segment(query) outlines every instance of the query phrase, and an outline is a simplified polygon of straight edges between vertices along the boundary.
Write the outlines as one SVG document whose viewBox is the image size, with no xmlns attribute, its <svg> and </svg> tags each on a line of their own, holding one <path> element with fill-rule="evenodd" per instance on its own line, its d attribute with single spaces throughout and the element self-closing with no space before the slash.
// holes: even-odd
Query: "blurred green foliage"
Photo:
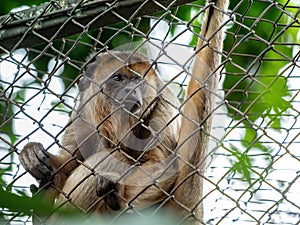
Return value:
<svg viewBox="0 0 300 225">
<path fill-rule="evenodd" d="M 13 9 L 23 6 L 30 6 L 39 5 L 43 3 L 48 2 L 48 0 L 12 0 L 1 0 L 0 15 L 4 15 L 8 13 Z"/>
</svg>

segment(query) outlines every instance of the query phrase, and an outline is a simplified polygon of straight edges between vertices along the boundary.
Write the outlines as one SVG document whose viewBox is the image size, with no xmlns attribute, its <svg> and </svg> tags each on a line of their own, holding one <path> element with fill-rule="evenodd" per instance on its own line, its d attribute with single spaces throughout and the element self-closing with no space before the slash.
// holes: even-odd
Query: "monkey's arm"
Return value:
<svg viewBox="0 0 300 225">
<path fill-rule="evenodd" d="M 61 149 L 60 154 L 56 155 L 49 153 L 45 150 L 42 144 L 34 142 L 27 144 L 20 153 L 19 158 L 21 163 L 25 169 L 27 171 L 35 178 L 36 178 L 40 185 L 44 190 L 41 191 L 47 191 L 47 195 L 49 196 L 49 199 L 53 200 L 59 193 L 59 191 L 63 186 L 66 179 L 69 175 L 78 165 L 77 159 L 81 159 L 83 157 L 74 151 L 77 147 L 75 140 L 72 137 L 72 127 L 68 127 L 65 134 L 64 139 L 66 149 Z"/>
<path fill-rule="evenodd" d="M 221 64 L 221 54 L 223 46 L 224 26 L 225 24 L 224 19 L 228 6 L 228 0 L 213 0 L 208 2 L 206 13 L 206 18 L 204 21 L 197 46 L 194 64 L 192 73 L 192 77 L 188 85 L 186 98 L 182 115 L 182 123 L 177 150 L 179 158 L 179 174 L 174 186 L 172 193 L 175 197 L 171 204 L 185 215 L 188 213 L 195 213 L 195 217 L 200 220 L 202 216 L 201 196 L 202 196 L 202 176 L 205 164 L 204 163 L 211 123 L 211 113 L 213 101 L 213 95 L 216 91 L 216 87 L 219 77 L 217 73 L 218 68 Z"/>
</svg>

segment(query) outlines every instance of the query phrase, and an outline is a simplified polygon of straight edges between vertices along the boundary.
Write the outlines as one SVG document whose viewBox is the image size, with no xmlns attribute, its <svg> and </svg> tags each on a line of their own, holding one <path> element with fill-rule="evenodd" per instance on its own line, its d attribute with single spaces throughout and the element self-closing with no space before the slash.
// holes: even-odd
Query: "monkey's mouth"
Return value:
<svg viewBox="0 0 300 225">
<path fill-rule="evenodd" d="M 141 110 L 142 105 L 140 101 L 133 99 L 126 99 L 123 103 L 125 109 L 130 112 L 134 114 L 138 114 Z"/>
</svg>

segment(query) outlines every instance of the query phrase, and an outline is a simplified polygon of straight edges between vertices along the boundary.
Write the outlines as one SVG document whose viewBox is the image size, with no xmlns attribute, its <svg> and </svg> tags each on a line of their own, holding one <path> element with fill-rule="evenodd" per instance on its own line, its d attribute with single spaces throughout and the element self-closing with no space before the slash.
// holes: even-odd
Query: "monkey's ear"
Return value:
<svg viewBox="0 0 300 225">
<path fill-rule="evenodd" d="M 90 78 L 85 77 L 85 75 L 84 75 L 78 80 L 77 84 L 78 84 L 79 91 L 84 91 L 89 87 L 91 80 L 90 82 Z"/>
<path fill-rule="evenodd" d="M 82 69 L 82 77 L 79 79 L 78 84 L 79 90 L 82 91 L 86 90 L 89 86 L 94 75 L 94 72 L 96 68 L 99 63 L 99 59 L 97 55 L 95 54 L 89 58 L 85 64 Z"/>
</svg>

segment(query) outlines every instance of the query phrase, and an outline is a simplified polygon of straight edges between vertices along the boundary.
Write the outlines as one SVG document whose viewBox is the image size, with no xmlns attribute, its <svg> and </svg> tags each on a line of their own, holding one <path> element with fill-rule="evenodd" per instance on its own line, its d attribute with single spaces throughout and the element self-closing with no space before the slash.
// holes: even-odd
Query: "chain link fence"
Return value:
<svg viewBox="0 0 300 225">
<path fill-rule="evenodd" d="M 79 88 L 88 60 L 94 52 L 105 52 L 109 49 L 141 52 L 149 57 L 151 64 L 159 73 L 166 86 L 170 87 L 182 104 L 190 76 L 190 60 L 193 54 L 205 12 L 204 1 L 124 1 L 75 0 L 71 1 L 51 1 L 40 6 L 27 9 L 20 8 L 9 14 L 0 17 L 0 164 L 0 208 L 0 224 L 32 224 L 32 220 L 47 221 L 47 216 L 37 213 L 37 209 L 45 207 L 29 197 L 35 192 L 33 184 L 38 186 L 38 182 L 21 166 L 19 159 L 20 152 L 28 142 L 41 142 L 47 152 L 58 155 L 58 150 L 64 147 L 62 141 L 63 135 L 74 120 L 70 120 L 71 112 L 79 110 L 75 106 L 80 94 Z M 247 1 L 231 0 L 226 19 L 226 34 L 222 59 L 218 91 L 214 93 L 216 100 L 213 110 L 213 123 L 209 139 L 206 171 L 203 176 L 203 195 L 201 199 L 204 214 L 202 224 L 300 224 L 300 124 L 299 120 L 300 102 L 300 51 L 300 29 L 299 5 L 297 1 L 281 0 L 263 0 Z M 166 199 L 158 202 L 152 211 L 145 213 L 130 202 L 126 202 L 128 207 L 115 215 L 112 221 L 116 221 L 123 214 L 133 214 L 148 218 L 151 224 L 158 223 L 156 217 L 166 201 L 172 196 L 166 192 Z M 61 193 L 68 203 L 72 202 L 71 193 Z M 158 119 L 152 123 L 167 127 Z M 82 210 L 74 204 L 76 208 L 85 214 L 90 210 Z M 189 209 L 192 217 L 194 209 Z M 159 187 L 162 193 L 167 191 Z M 177 220 L 178 225 L 184 221 Z M 80 132 L 82 127 L 75 128 Z M 159 135 L 164 136 L 162 130 Z"/>
</svg>

